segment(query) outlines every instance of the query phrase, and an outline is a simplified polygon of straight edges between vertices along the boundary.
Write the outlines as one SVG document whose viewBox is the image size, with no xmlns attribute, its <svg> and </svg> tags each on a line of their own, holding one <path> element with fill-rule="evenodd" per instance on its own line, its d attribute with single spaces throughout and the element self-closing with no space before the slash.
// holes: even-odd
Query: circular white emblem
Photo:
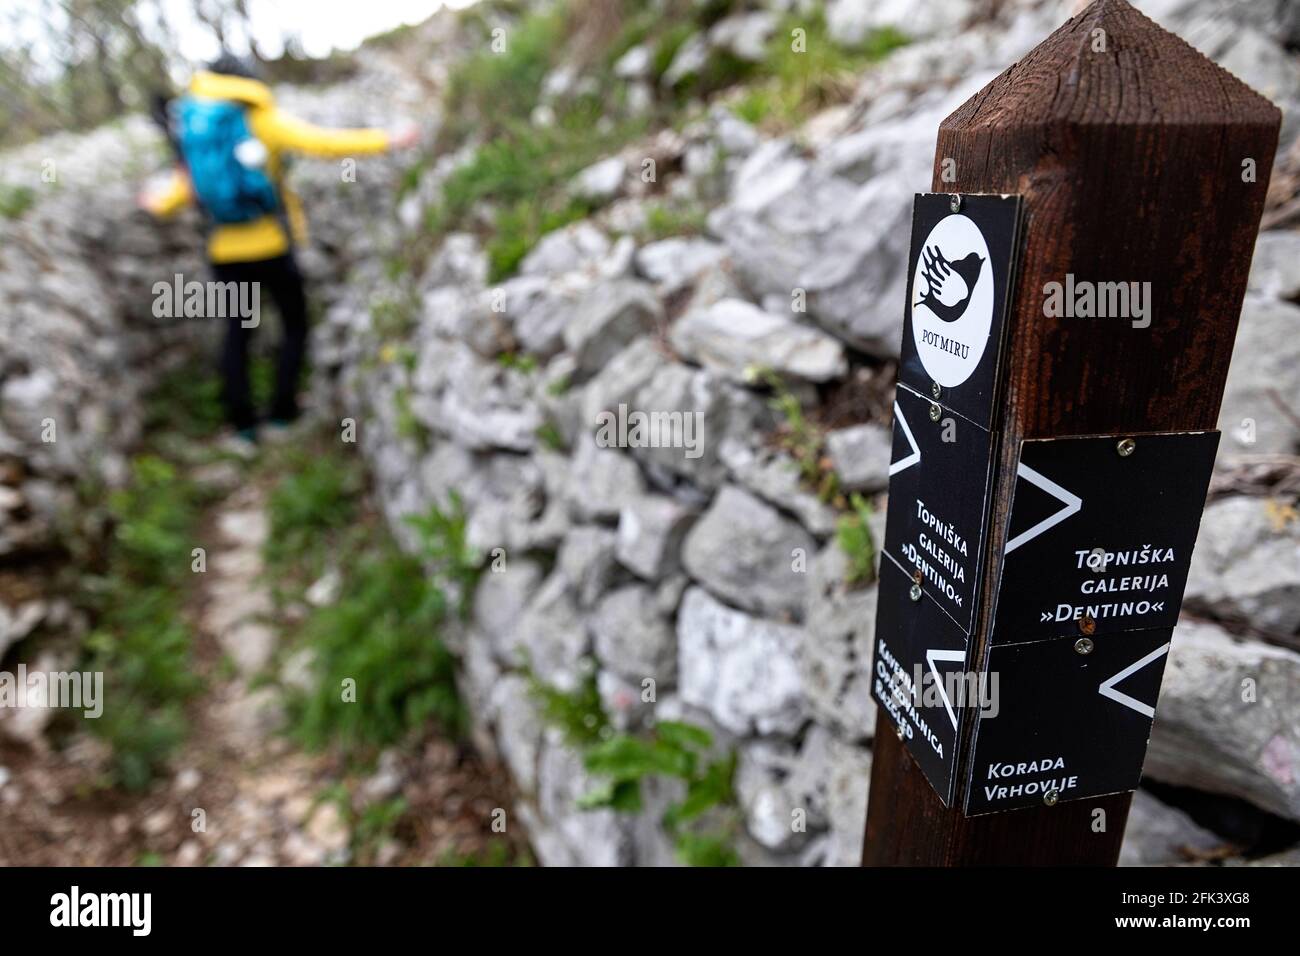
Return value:
<svg viewBox="0 0 1300 956">
<path fill-rule="evenodd" d="M 942 219 L 930 232 L 923 245 L 911 288 L 912 327 L 915 344 L 923 366 L 935 382 L 944 387 L 956 386 L 967 380 L 979 363 L 986 346 L 992 322 L 994 303 L 992 268 L 987 243 L 976 224 L 965 215 L 953 214 Z"/>
</svg>

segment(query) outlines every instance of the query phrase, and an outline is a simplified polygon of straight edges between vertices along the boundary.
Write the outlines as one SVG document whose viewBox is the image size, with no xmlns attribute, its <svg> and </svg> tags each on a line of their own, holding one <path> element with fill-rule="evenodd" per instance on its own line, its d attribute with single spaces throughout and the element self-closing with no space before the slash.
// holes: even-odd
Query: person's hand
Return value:
<svg viewBox="0 0 1300 956">
<path fill-rule="evenodd" d="M 405 149 L 415 146 L 420 140 L 420 129 L 416 124 L 407 122 L 396 127 L 389 135 L 390 146 L 394 149 Z"/>
</svg>

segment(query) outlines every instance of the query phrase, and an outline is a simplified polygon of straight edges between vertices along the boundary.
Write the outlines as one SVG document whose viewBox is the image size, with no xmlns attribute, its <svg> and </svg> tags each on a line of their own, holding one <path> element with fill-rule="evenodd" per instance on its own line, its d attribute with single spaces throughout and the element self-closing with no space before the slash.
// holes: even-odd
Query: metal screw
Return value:
<svg viewBox="0 0 1300 956">
<path fill-rule="evenodd" d="M 1078 628 L 1080 632 L 1085 635 L 1090 635 L 1094 633 L 1096 629 L 1096 622 L 1094 618 L 1088 615 L 1085 615 L 1078 620 Z"/>
<path fill-rule="evenodd" d="M 942 413 L 941 407 L 937 404 L 932 403 L 929 410 L 929 416 L 932 422 L 937 422 L 940 420 Z"/>
<path fill-rule="evenodd" d="M 1128 457 L 1132 455 L 1135 450 L 1136 444 L 1132 438 L 1123 438 L 1117 444 L 1117 452 L 1122 457 Z"/>
<path fill-rule="evenodd" d="M 921 600 L 922 594 L 922 589 L 920 585 L 915 583 L 910 587 L 909 595 L 912 601 L 917 602 Z"/>
<path fill-rule="evenodd" d="M 1094 642 L 1088 638 L 1080 638 L 1075 642 L 1074 647 L 1077 654 L 1084 655 L 1090 654 L 1094 649 Z"/>
<path fill-rule="evenodd" d="M 896 728 L 896 735 L 899 740 L 905 739 L 904 728 L 899 724 Z"/>
<path fill-rule="evenodd" d="M 931 393 L 933 398 L 938 399 L 941 395 L 942 389 L 938 382 L 933 382 L 931 388 Z"/>
<path fill-rule="evenodd" d="M 962 197 L 957 194 L 951 194 L 950 199 L 950 208 L 953 213 L 960 211 L 962 204 Z"/>
<path fill-rule="evenodd" d="M 1044 804 L 1049 807 L 1055 806 L 1057 804 L 1060 795 L 1058 790 L 1054 788 L 1045 792 L 1043 799 Z"/>
</svg>

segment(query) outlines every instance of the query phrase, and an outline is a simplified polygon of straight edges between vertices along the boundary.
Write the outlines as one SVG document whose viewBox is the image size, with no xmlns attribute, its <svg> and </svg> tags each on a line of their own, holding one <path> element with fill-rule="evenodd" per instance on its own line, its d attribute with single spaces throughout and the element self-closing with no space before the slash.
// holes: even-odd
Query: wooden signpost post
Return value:
<svg viewBox="0 0 1300 956">
<path fill-rule="evenodd" d="M 939 130 L 932 195 L 917 197 L 873 672 L 878 713 L 863 865 L 1115 864 L 1141 766 L 1217 443 L 1217 418 L 1279 132 L 1280 112 L 1262 97 L 1122 0 L 1097 0 L 947 118 Z"/>
</svg>

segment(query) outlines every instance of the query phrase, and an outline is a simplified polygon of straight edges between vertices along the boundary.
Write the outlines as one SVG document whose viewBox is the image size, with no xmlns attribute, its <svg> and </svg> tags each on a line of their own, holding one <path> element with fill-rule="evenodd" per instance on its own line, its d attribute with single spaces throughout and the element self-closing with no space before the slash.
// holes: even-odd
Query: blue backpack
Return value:
<svg viewBox="0 0 1300 956">
<path fill-rule="evenodd" d="M 227 224 L 248 222 L 278 209 L 279 201 L 274 185 L 260 164 L 249 163 L 250 153 L 255 158 L 265 157 L 265 147 L 252 136 L 247 123 L 244 106 L 236 102 L 204 99 L 186 96 L 179 103 L 179 144 L 195 192 L 201 204 L 217 223 Z"/>
</svg>

